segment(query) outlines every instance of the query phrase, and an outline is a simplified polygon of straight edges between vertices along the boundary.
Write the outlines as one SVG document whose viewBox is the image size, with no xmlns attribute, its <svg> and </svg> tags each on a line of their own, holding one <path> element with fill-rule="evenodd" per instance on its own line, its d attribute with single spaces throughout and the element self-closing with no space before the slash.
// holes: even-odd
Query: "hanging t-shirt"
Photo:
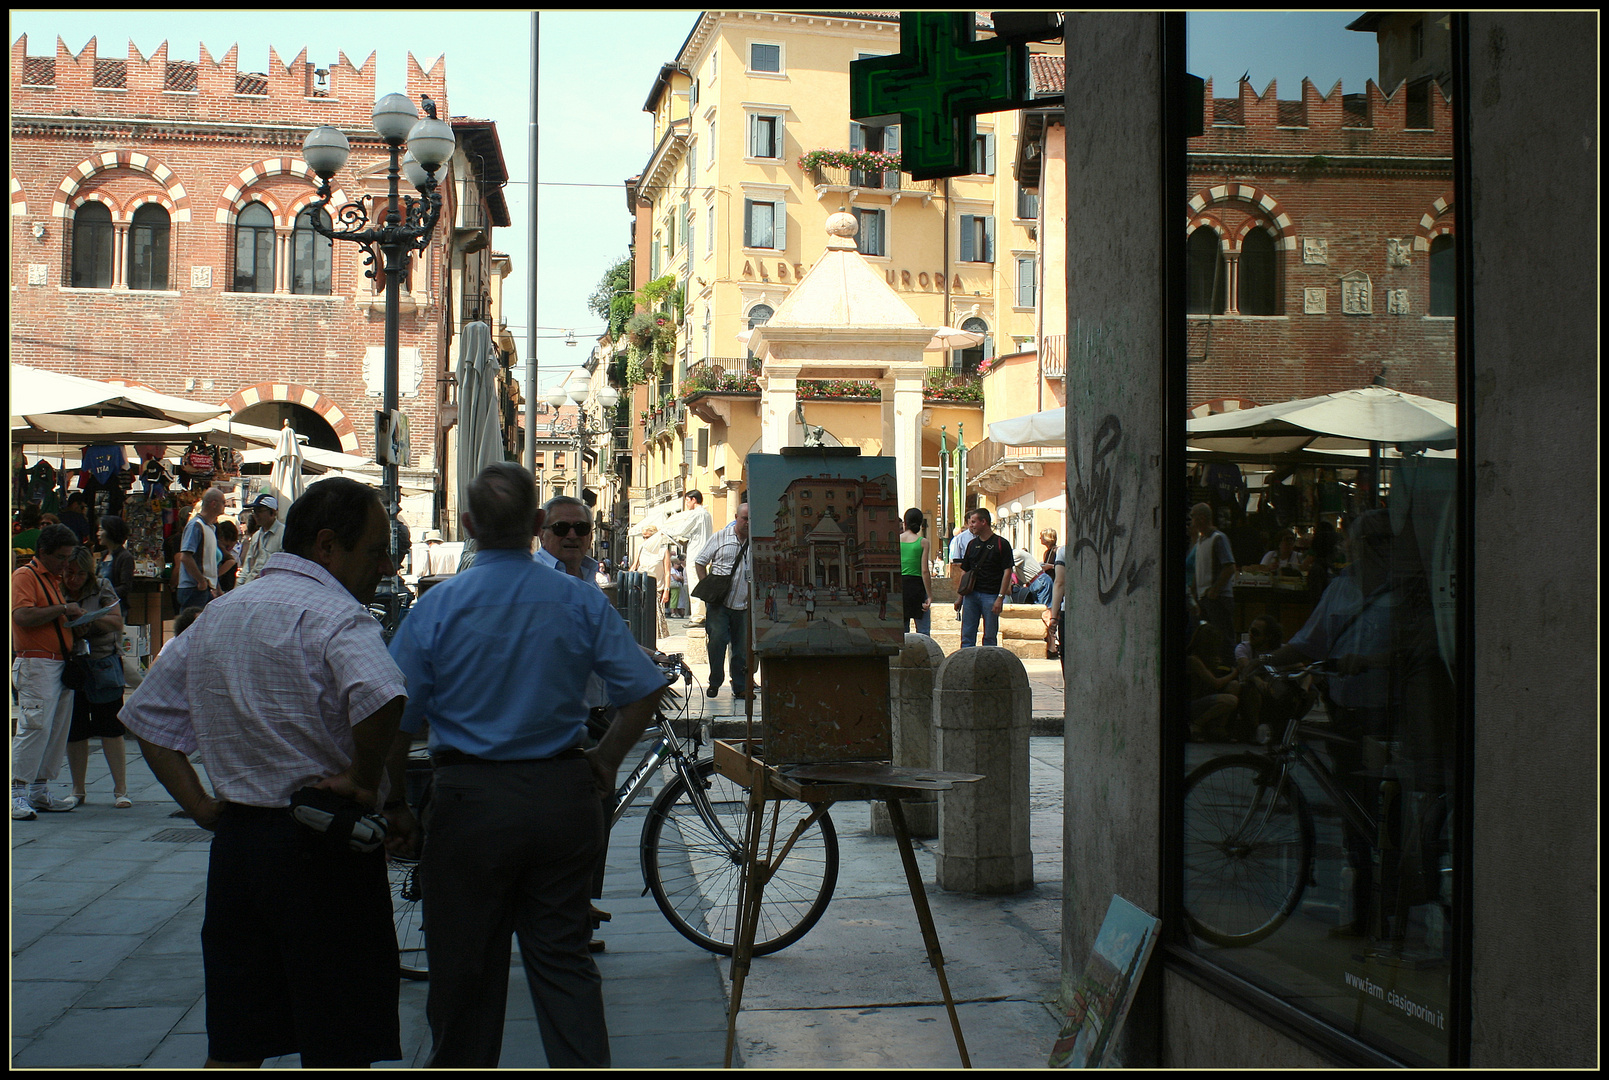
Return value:
<svg viewBox="0 0 1609 1080">
<path fill-rule="evenodd" d="M 107 484 L 114 475 L 126 467 L 127 461 L 124 449 L 121 445 L 92 445 L 82 449 L 82 468 L 99 484 Z"/>
</svg>

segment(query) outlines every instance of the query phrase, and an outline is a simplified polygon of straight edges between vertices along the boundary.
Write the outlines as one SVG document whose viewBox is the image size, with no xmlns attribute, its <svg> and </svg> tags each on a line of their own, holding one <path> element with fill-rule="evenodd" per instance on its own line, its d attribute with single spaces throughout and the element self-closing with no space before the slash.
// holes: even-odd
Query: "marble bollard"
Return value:
<svg viewBox="0 0 1609 1080">
<path fill-rule="evenodd" d="M 959 784 L 940 794 L 936 875 L 938 885 L 947 890 L 989 894 L 1011 894 L 1031 888 L 1034 883 L 1030 835 L 1028 742 L 1031 723 L 1032 694 L 1022 659 L 1000 646 L 959 649 L 945 658 L 936 672 L 933 711 L 938 769 L 984 775 L 983 781 Z"/>
<path fill-rule="evenodd" d="M 892 764 L 917 768 L 935 768 L 934 732 L 932 727 L 935 673 L 943 658 L 942 650 L 931 637 L 908 632 L 902 651 L 890 663 L 890 705 L 892 712 Z M 938 836 L 937 792 L 921 792 L 914 798 L 902 802 L 910 836 L 922 838 Z M 873 802 L 871 806 L 871 832 L 875 835 L 894 835 L 885 803 Z"/>
</svg>

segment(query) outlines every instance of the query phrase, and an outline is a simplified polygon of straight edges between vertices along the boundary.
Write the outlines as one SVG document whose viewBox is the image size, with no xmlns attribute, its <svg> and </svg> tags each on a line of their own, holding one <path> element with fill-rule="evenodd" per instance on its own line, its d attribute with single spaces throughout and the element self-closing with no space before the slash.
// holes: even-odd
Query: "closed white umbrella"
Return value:
<svg viewBox="0 0 1609 1080">
<path fill-rule="evenodd" d="M 501 410 L 498 398 L 490 330 L 485 322 L 471 322 L 466 325 L 461 338 L 458 369 L 457 477 L 460 509 L 467 508 L 467 490 L 484 467 L 505 460 Z M 466 538 L 460 571 L 473 563 L 474 541 Z"/>
<path fill-rule="evenodd" d="M 279 498 L 281 515 L 288 511 L 290 505 L 303 494 L 305 487 L 302 470 L 303 453 L 294 430 L 287 421 L 280 431 L 276 445 L 270 477 L 270 483 Z"/>
</svg>

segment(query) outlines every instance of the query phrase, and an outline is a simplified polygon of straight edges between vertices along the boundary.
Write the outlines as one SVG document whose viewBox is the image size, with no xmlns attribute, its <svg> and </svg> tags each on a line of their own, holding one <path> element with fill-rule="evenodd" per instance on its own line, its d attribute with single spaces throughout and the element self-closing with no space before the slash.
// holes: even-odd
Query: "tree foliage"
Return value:
<svg viewBox="0 0 1609 1080">
<path fill-rule="evenodd" d="M 632 261 L 628 255 L 623 257 L 606 271 L 587 301 L 588 309 L 597 317 L 607 322 L 609 335 L 618 339 L 635 306 L 635 298 L 630 288 Z"/>
</svg>

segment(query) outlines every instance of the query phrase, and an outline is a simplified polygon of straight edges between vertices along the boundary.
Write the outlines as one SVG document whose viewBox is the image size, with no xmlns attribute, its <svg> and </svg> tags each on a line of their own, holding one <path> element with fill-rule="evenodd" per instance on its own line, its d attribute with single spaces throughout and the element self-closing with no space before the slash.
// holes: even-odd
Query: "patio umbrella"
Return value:
<svg viewBox="0 0 1609 1080">
<path fill-rule="evenodd" d="M 505 459 L 501 410 L 498 397 L 490 329 L 485 322 L 471 322 L 466 325 L 461 339 L 458 368 L 457 478 L 460 509 L 467 508 L 467 490 L 483 468 Z M 473 540 L 467 538 L 459 570 L 472 565 L 475 546 Z"/>
<path fill-rule="evenodd" d="M 1065 446 L 1066 407 L 1057 408 L 993 423 L 988 426 L 988 437 L 994 442 L 1009 446 Z"/>
<path fill-rule="evenodd" d="M 12 442 L 91 441 L 178 424 L 189 425 L 227 413 L 225 407 L 174 397 L 141 388 L 122 386 L 12 363 L 10 369 Z"/>
<path fill-rule="evenodd" d="M 303 453 L 294 430 L 287 421 L 280 431 L 276 445 L 270 476 L 270 484 L 278 496 L 282 515 L 288 510 L 290 505 L 304 493 L 305 483 L 302 470 Z"/>
<path fill-rule="evenodd" d="M 1303 449 L 1339 449 L 1383 444 L 1448 449 L 1456 444 L 1457 409 L 1454 404 L 1378 386 L 1367 387 L 1197 418 L 1186 422 L 1189 441 L 1196 446 L 1233 453 L 1274 454 Z"/>
</svg>

